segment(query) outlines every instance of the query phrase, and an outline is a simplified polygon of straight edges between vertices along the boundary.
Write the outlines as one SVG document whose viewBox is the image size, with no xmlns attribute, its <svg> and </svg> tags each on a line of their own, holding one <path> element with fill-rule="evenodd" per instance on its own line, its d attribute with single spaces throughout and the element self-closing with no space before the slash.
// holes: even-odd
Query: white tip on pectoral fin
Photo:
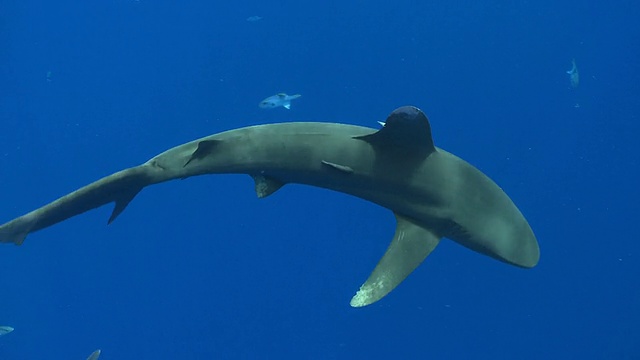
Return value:
<svg viewBox="0 0 640 360">
<path fill-rule="evenodd" d="M 285 103 L 282 105 L 284 108 L 289 110 L 291 108 L 291 104 L 292 103 L 289 102 Z"/>
<path fill-rule="evenodd" d="M 441 238 L 432 231 L 416 224 L 399 214 L 395 214 L 397 222 L 396 232 L 392 241 L 386 252 L 370 276 L 351 300 L 350 305 L 354 307 L 360 307 L 372 304 L 385 296 L 404 280 L 437 246 Z"/>
</svg>

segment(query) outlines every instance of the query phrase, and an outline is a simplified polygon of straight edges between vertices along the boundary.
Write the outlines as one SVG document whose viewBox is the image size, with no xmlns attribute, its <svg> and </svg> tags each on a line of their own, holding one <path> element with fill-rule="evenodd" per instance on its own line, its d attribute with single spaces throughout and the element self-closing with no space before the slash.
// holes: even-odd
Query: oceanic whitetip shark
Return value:
<svg viewBox="0 0 640 360">
<path fill-rule="evenodd" d="M 423 112 L 414 107 L 406 106 L 392 111 L 380 130 L 338 123 L 297 122 L 260 125 L 236 129 L 212 135 L 174 147 L 140 165 L 114 173 L 0 226 L 0 242 L 22 244 L 27 235 L 104 204 L 116 202 L 108 223 L 113 222 L 135 196 L 146 186 L 171 180 L 206 174 L 243 173 L 254 177 L 257 196 L 262 198 L 270 195 L 287 183 L 307 184 L 353 195 L 382 206 L 394 212 L 397 222 L 395 234 L 385 254 L 351 301 L 351 306 L 360 307 L 374 303 L 386 295 L 405 279 L 436 247 L 442 238 L 448 238 L 466 247 L 507 263 L 526 268 L 534 267 L 539 261 L 539 247 L 535 236 L 526 219 L 502 189 L 476 168 L 454 155 L 434 146 L 430 124 Z"/>
</svg>

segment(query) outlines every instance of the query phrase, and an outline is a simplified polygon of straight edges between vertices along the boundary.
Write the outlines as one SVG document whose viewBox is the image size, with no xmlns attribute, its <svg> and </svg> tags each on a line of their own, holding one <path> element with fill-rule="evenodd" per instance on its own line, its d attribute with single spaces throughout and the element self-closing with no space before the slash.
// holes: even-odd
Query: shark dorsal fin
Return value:
<svg viewBox="0 0 640 360">
<path fill-rule="evenodd" d="M 405 106 L 397 109 L 392 112 L 384 123 L 383 128 L 372 134 L 356 137 L 369 143 L 375 147 L 383 149 L 391 148 L 405 152 L 410 152 L 419 156 L 427 156 L 436 150 L 435 148 L 432 137 L 430 124 L 425 114 L 418 108 L 411 106 Z"/>
</svg>

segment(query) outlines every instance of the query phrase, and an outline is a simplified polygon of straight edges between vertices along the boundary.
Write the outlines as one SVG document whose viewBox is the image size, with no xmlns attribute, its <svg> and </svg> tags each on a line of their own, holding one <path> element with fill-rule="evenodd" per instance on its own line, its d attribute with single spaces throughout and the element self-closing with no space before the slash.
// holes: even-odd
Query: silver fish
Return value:
<svg viewBox="0 0 640 360">
<path fill-rule="evenodd" d="M 290 95 L 285 94 L 287 93 L 280 93 L 266 98 L 259 103 L 259 107 L 264 109 L 280 107 L 281 106 L 286 109 L 290 109 L 291 105 L 291 101 L 300 97 L 300 94 Z"/>
</svg>

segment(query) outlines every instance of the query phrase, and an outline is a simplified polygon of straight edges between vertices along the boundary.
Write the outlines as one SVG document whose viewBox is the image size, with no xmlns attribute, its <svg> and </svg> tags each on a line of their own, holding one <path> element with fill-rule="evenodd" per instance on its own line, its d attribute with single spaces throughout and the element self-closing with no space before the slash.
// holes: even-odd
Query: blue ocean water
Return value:
<svg viewBox="0 0 640 360">
<path fill-rule="evenodd" d="M 102 349 L 101 359 L 348 359 L 371 358 L 424 359 L 640 359 L 640 254 L 637 228 L 640 173 L 640 62 L 638 2 L 504 1 L 266 1 L 20 1 L 4 0 L 0 10 L 0 223 L 19 216 L 101 177 L 141 163 L 170 147 L 213 133 L 249 125 L 290 121 L 324 121 L 376 127 L 395 107 L 412 104 L 421 108 L 430 117 L 435 144 L 471 162 L 501 185 L 527 217 L 541 244 L 541 261 L 535 269 L 523 270 L 496 261 L 444 240 L 435 252 L 389 296 L 366 308 L 352 309 L 348 302 L 385 251 L 396 224 L 390 211 L 341 193 L 291 184 L 266 199 L 256 199 L 251 178 L 239 175 L 207 176 L 162 184 L 145 189 L 113 224 L 106 226 L 111 206 L 92 211 L 29 236 L 22 246 L 3 245 L 0 249 L 0 323 L 16 329 L 0 338 L 0 360 L 85 359 L 94 349 Z M 279 92 L 303 94 L 289 109 L 259 109 L 259 100 Z M 572 87 L 567 72 L 574 58 L 581 75 L 578 87 Z"/>
</svg>

